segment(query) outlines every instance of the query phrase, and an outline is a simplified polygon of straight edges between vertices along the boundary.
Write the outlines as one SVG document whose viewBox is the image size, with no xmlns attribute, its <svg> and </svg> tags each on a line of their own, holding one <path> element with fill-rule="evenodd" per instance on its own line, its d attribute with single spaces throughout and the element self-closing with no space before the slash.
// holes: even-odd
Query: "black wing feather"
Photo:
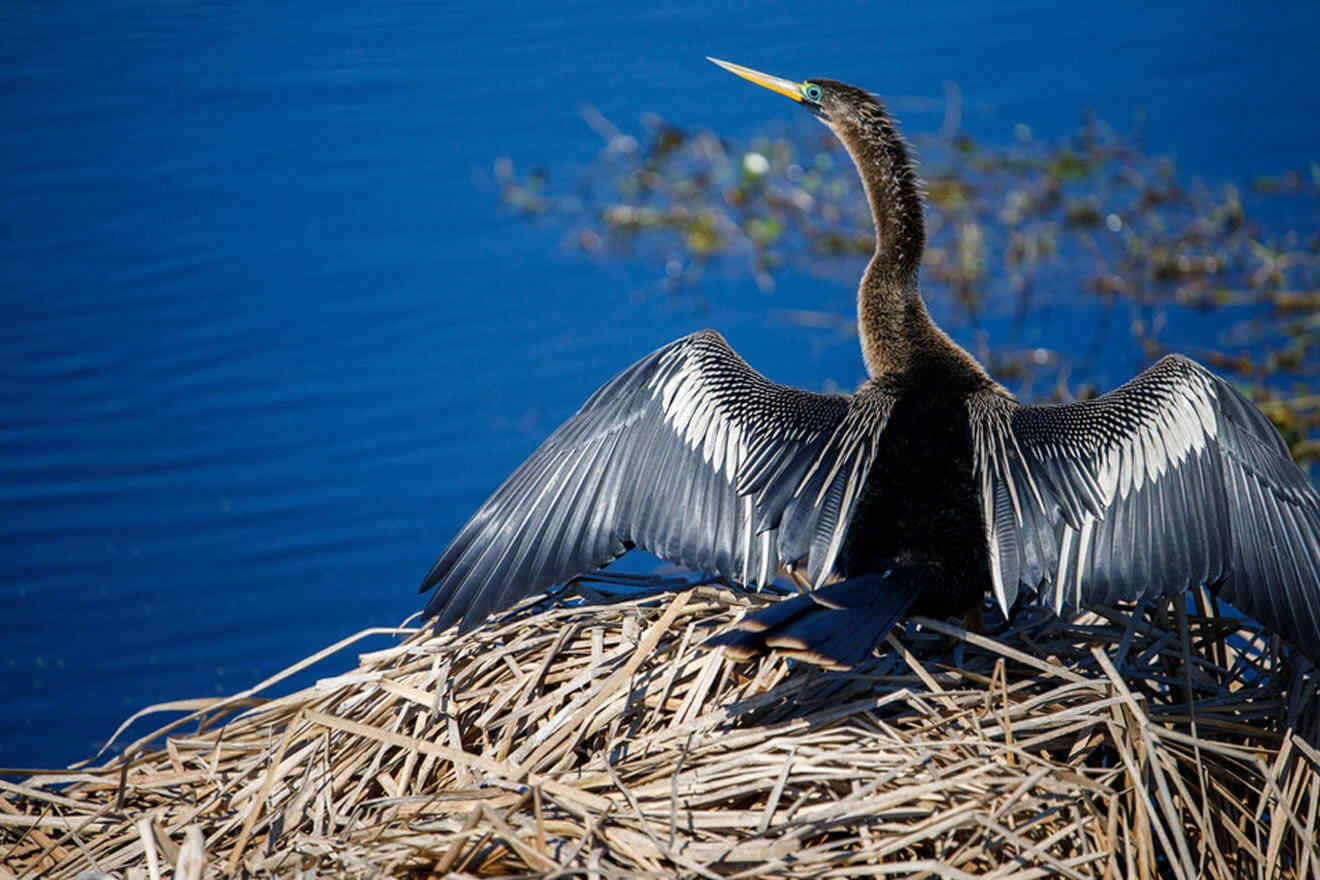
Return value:
<svg viewBox="0 0 1320 880">
<path fill-rule="evenodd" d="M 1269 421 L 1226 382 L 1186 358 L 1170 355 L 1119 388 L 1094 400 L 1060 406 L 1023 407 L 1001 392 L 988 391 L 971 399 L 970 410 L 995 592 L 1006 609 L 1024 586 L 1058 609 L 1099 602 L 1167 595 L 1202 584 L 1220 587 L 1222 597 L 1286 637 L 1312 656 L 1320 655 L 1320 497 Z"/>
<path fill-rule="evenodd" d="M 494 492 L 448 546 L 423 581 L 422 589 L 436 588 L 425 609 L 441 630 L 458 621 L 466 629 L 523 597 L 600 568 L 635 545 L 676 563 L 744 583 L 760 584 L 776 576 L 780 563 L 808 555 L 822 580 L 829 575 L 858 490 L 866 478 L 878 435 L 888 414 L 888 397 L 867 388 L 852 397 L 815 394 L 770 383 L 736 355 L 718 333 L 704 330 L 659 349 L 611 379 L 563 424 Z M 786 518 L 795 527 L 787 539 L 778 529 Z"/>
</svg>

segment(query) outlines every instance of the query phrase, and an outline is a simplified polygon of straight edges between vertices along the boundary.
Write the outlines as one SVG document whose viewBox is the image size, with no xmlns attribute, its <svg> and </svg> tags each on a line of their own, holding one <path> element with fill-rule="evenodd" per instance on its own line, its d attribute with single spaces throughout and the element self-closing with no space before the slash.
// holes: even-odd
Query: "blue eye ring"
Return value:
<svg viewBox="0 0 1320 880">
<path fill-rule="evenodd" d="M 808 82 L 804 82 L 801 87 L 801 93 L 806 99 L 814 103 L 818 103 L 822 96 L 822 90 L 818 85 Z"/>
</svg>

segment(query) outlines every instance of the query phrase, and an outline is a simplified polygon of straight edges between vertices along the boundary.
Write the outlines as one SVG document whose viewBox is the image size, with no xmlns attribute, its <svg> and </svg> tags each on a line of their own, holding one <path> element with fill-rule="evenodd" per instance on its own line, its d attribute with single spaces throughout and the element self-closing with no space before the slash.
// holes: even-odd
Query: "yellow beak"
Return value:
<svg viewBox="0 0 1320 880">
<path fill-rule="evenodd" d="M 736 64 L 707 56 L 708 60 L 730 72 L 749 81 L 778 93 L 799 103 L 803 101 L 799 83 L 773 76 Z"/>
</svg>

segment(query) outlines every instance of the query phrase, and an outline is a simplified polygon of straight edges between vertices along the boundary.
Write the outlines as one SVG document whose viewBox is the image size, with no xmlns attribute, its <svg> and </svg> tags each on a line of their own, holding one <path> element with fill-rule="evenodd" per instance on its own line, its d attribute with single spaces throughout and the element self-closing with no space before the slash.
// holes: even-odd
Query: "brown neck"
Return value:
<svg viewBox="0 0 1320 880">
<path fill-rule="evenodd" d="M 857 320 L 859 339 L 866 368 L 872 379 L 903 373 L 914 361 L 925 343 L 936 329 L 928 314 L 918 291 L 915 276 L 909 282 L 898 282 L 886 277 L 879 267 L 881 256 L 878 252 L 872 259 L 862 279 L 858 295 Z"/>
<path fill-rule="evenodd" d="M 870 376 L 877 378 L 903 372 L 934 336 L 943 337 L 930 320 L 918 291 L 918 274 L 925 241 L 922 201 L 904 143 L 878 101 L 859 101 L 848 115 L 832 120 L 832 126 L 857 167 L 870 204 L 876 237 L 876 250 L 861 281 L 858 298 L 858 329 L 864 359 Z"/>
<path fill-rule="evenodd" d="M 902 383 L 904 376 L 930 375 L 916 368 L 937 366 L 945 378 L 953 382 L 946 390 L 953 391 L 970 387 L 997 386 L 973 356 L 955 342 L 932 321 L 918 291 L 915 274 L 906 282 L 895 285 L 884 273 L 881 255 L 878 251 L 864 274 L 858 296 L 858 330 L 865 363 L 871 380 L 893 380 Z"/>
</svg>

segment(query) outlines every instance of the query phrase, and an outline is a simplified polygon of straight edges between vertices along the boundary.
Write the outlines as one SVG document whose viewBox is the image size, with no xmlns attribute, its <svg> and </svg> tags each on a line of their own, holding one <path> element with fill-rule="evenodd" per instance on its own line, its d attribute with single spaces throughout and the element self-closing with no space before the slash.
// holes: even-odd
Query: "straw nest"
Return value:
<svg viewBox="0 0 1320 880">
<path fill-rule="evenodd" d="M 127 748 L 130 759 L 0 784 L 0 872 L 68 878 L 91 870 L 138 877 L 485 876 L 966 877 L 1318 877 L 1319 703 L 1315 666 L 1238 618 L 1218 616 L 1206 595 L 1191 605 L 1093 610 L 1067 622 L 1029 607 L 985 637 L 921 618 L 890 637 L 884 654 L 853 672 L 825 671 L 779 656 L 736 665 L 699 643 L 764 599 L 707 586 L 606 602 L 541 603 L 464 637 L 404 629 L 400 645 L 361 657 L 358 669 L 282 698 L 200 701 L 159 749 L 160 732 Z"/>
</svg>

